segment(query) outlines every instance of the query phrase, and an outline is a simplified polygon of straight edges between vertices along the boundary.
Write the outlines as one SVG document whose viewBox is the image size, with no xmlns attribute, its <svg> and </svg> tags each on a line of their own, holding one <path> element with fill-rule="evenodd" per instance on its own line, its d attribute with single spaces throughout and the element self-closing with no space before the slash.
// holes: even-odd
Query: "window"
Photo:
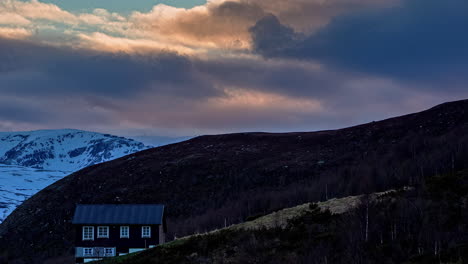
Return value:
<svg viewBox="0 0 468 264">
<path fill-rule="evenodd" d="M 104 250 L 105 256 L 114 256 L 114 248 L 105 248 L 105 252 Z"/>
<path fill-rule="evenodd" d="M 93 248 L 83 248 L 83 255 L 86 256 L 93 256 Z"/>
<path fill-rule="evenodd" d="M 120 229 L 120 238 L 129 238 L 129 226 L 121 226 Z"/>
<path fill-rule="evenodd" d="M 109 227 L 107 226 L 99 226 L 98 228 L 97 237 L 100 238 L 109 238 Z"/>
<path fill-rule="evenodd" d="M 82 233 L 83 240 L 94 240 L 94 227 L 92 226 L 83 226 Z"/>
<path fill-rule="evenodd" d="M 149 226 L 142 226 L 142 238 L 150 238 L 151 236 L 151 227 Z"/>
</svg>

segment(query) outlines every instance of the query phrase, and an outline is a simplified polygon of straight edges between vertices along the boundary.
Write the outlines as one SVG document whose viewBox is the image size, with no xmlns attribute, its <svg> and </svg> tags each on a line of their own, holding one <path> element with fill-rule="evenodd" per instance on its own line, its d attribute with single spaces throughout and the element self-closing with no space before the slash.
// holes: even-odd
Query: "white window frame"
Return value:
<svg viewBox="0 0 468 264">
<path fill-rule="evenodd" d="M 83 226 L 82 229 L 82 237 L 83 241 L 89 240 L 93 241 L 94 239 L 94 226 Z M 87 232 L 85 230 L 89 229 L 88 228 L 90 229 L 91 237 L 92 238 L 87 237 Z"/>
<path fill-rule="evenodd" d="M 109 257 L 115 256 L 115 249 L 113 248 L 105 248 L 104 251 L 104 256 L 111 256 Z M 110 250 L 111 252 L 109 253 L 106 251 Z"/>
<path fill-rule="evenodd" d="M 142 226 L 141 233 L 142 231 L 141 236 L 143 238 L 151 238 L 151 226 Z M 148 233 L 147 231 L 147 235 L 145 231 L 146 231 L 145 229 L 147 229 Z"/>
<path fill-rule="evenodd" d="M 129 238 L 130 236 L 130 227 L 128 226 L 120 226 L 120 238 Z M 126 230 L 126 235 L 123 235 L 123 231 Z"/>
<path fill-rule="evenodd" d="M 97 238 L 109 238 L 109 226 L 98 226 L 97 229 Z M 100 231 L 103 231 L 101 230 L 105 230 L 105 234 L 102 235 Z"/>
<path fill-rule="evenodd" d="M 92 248 L 83 248 L 83 256 L 85 257 L 90 256 L 94 256 L 94 249 Z M 86 252 L 88 249 L 90 252 L 88 255 Z"/>
</svg>

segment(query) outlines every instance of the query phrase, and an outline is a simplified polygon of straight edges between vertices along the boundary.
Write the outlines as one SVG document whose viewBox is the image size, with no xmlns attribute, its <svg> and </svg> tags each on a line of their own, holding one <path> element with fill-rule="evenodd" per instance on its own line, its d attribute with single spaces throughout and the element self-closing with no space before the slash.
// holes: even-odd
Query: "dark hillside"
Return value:
<svg viewBox="0 0 468 264">
<path fill-rule="evenodd" d="M 44 260 L 72 254 L 72 231 L 70 221 L 76 203 L 163 203 L 167 205 L 168 227 L 173 237 L 224 226 L 225 221 L 229 224 L 243 221 L 249 216 L 267 213 L 280 208 L 288 207 L 310 201 L 323 200 L 327 197 L 338 197 L 384 190 L 421 183 L 425 177 L 454 171 L 466 167 L 468 158 L 468 100 L 441 105 L 420 113 L 340 130 L 309 133 L 287 133 L 283 134 L 249 133 L 199 137 L 185 142 L 148 150 L 113 161 L 84 169 L 67 177 L 42 191 L 21 205 L 0 227 L 0 247 L 12 263 L 44 263 Z"/>
<path fill-rule="evenodd" d="M 246 228 L 247 223 L 241 224 L 239 228 L 226 228 L 219 231 L 177 240 L 172 243 L 133 255 L 105 260 L 96 264 L 116 264 L 120 263 L 131 264 L 195 264 L 228 263 L 234 264 L 259 263 L 271 264 L 282 263 L 323 264 L 328 263 L 344 264 L 357 263 L 400 263 L 413 264 L 466 263 L 468 259 L 468 219 L 466 198 L 468 198 L 468 170 L 453 174 L 439 175 L 428 179 L 427 184 L 415 188 L 377 195 L 365 195 L 340 199 L 346 204 L 355 199 L 362 201 L 357 205 L 340 214 L 335 214 L 320 205 L 312 204 L 286 209 L 298 211 L 296 216 L 287 220 L 287 224 L 267 227 L 258 224 L 253 228 Z M 267 215 L 273 220 L 281 216 Z"/>
</svg>

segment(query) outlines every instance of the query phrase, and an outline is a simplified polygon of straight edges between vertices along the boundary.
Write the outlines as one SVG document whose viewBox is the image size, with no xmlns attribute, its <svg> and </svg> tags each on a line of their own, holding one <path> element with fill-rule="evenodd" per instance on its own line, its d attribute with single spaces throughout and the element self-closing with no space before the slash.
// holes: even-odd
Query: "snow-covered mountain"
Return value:
<svg viewBox="0 0 468 264">
<path fill-rule="evenodd" d="M 44 130 L 42 131 L 20 132 L 0 132 L 0 223 L 19 205 L 25 200 L 47 186 L 76 171 L 85 167 L 114 159 L 149 148 L 143 144 L 134 140 L 105 134 L 75 130 Z"/>
<path fill-rule="evenodd" d="M 18 206 L 24 201 L 34 194 L 58 180 L 59 180 L 71 173 L 72 172 L 46 170 L 15 166 L 4 165 L 0 164 L 0 223 Z"/>
<path fill-rule="evenodd" d="M 77 130 L 41 130 L 43 131 L 21 132 L 0 132 L 0 164 L 22 166 L 31 168 L 64 171 L 75 171 L 88 166 L 114 159 L 149 148 L 142 143 L 134 140 L 111 135 Z"/>
</svg>

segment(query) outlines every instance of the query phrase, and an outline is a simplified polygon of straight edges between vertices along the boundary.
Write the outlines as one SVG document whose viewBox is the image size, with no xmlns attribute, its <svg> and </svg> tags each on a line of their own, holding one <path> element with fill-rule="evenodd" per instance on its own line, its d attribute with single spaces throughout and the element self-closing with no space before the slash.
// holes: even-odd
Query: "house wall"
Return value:
<svg viewBox="0 0 468 264">
<path fill-rule="evenodd" d="M 78 258 L 98 258 L 109 257 L 113 257 L 117 256 L 116 249 L 117 248 L 113 248 L 114 250 L 112 254 L 107 254 L 105 253 L 105 249 L 109 247 L 103 248 L 105 247 L 93 247 L 93 254 L 91 255 L 84 255 L 84 248 L 82 247 L 76 247 L 75 250 L 75 257 Z"/>
<path fill-rule="evenodd" d="M 75 247 L 115 247 L 118 253 L 128 253 L 130 248 L 148 248 L 153 245 L 159 245 L 160 231 L 159 225 L 144 225 L 147 226 L 151 226 L 151 238 L 141 238 L 141 230 L 143 225 L 129 225 L 130 238 L 120 238 L 120 225 L 109 225 L 109 238 L 97 238 L 97 226 L 107 226 L 105 225 L 75 225 Z M 94 240 L 89 240 L 83 241 L 82 236 L 82 226 L 94 226 Z"/>
</svg>

